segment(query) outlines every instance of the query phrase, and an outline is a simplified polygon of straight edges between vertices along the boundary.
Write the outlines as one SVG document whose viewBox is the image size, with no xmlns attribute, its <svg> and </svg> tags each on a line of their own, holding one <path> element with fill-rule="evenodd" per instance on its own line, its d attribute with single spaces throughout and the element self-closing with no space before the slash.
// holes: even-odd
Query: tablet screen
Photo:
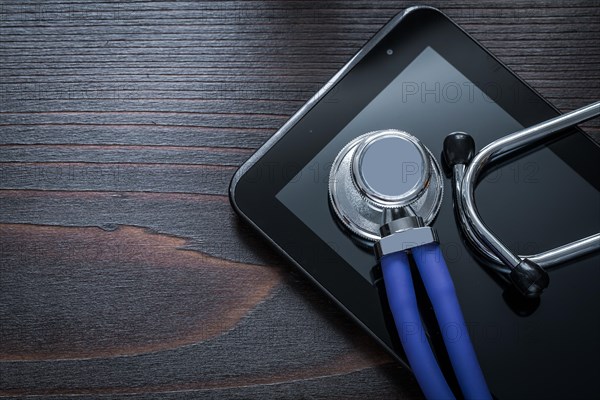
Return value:
<svg viewBox="0 0 600 400">
<path fill-rule="evenodd" d="M 419 138 L 439 160 L 443 139 L 447 134 L 457 131 L 467 132 L 473 136 L 479 148 L 498 138 L 524 127 L 493 100 L 495 90 L 511 90 L 493 86 L 494 82 L 472 82 L 431 47 L 427 47 L 364 108 L 277 193 L 276 198 L 368 281 L 374 279 L 371 270 L 376 261 L 370 249 L 359 246 L 335 223 L 328 202 L 328 180 L 331 163 L 341 148 L 356 137 L 371 131 L 394 128 L 408 132 Z M 504 240 L 521 254 L 544 250 L 581 237 L 581 232 L 592 234 L 598 231 L 600 193 L 547 147 L 542 147 L 537 151 L 493 172 L 478 185 L 477 196 L 480 211 L 486 222 Z M 566 193 L 578 193 L 578 207 L 568 213 L 560 213 L 561 204 L 573 199 L 563 198 Z M 452 203 L 450 193 L 445 193 L 444 203 Z M 495 93 L 499 96 L 517 96 L 518 93 Z M 446 244 L 446 252 L 457 251 L 447 247 L 459 244 Z M 578 218 L 580 224 L 572 224 L 573 218 Z M 446 192 L 451 189 L 446 180 Z M 441 212 L 452 210 L 445 206 Z"/>
</svg>

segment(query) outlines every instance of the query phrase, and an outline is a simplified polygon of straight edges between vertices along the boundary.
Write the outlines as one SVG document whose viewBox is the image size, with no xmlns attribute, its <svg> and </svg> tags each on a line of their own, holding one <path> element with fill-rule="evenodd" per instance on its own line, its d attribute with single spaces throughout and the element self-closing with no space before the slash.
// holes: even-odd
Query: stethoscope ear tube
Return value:
<svg viewBox="0 0 600 400">
<path fill-rule="evenodd" d="M 492 251 L 488 247 L 470 228 L 470 223 L 464 212 L 464 206 L 460 195 L 466 167 L 470 164 L 475 154 L 475 142 L 471 136 L 462 132 L 454 132 L 445 138 L 443 146 L 442 158 L 446 168 L 453 171 L 453 180 L 455 205 L 461 225 L 465 229 L 468 236 L 478 249 L 486 255 L 495 257 Z M 529 259 L 515 256 L 515 261 L 509 271 L 509 278 L 514 287 L 524 296 L 530 298 L 539 297 L 543 291 L 549 284 L 549 275 L 541 266 Z"/>
<path fill-rule="evenodd" d="M 600 232 L 542 253 L 529 256 L 516 255 L 509 249 L 486 227 L 478 213 L 474 195 L 475 187 L 480 174 L 487 164 L 511 155 L 515 151 L 543 140 L 560 131 L 600 115 L 600 100 L 581 108 L 526 128 L 501 138 L 491 143 L 475 154 L 473 139 L 463 132 L 452 133 L 444 141 L 443 157 L 448 169 L 452 169 L 455 206 L 461 227 L 463 231 L 478 251 L 491 260 L 500 264 L 503 271 L 509 273 L 509 278 L 517 290 L 526 297 L 539 297 L 550 282 L 546 269 L 552 266 L 585 254 L 595 251 L 600 248 Z"/>
</svg>

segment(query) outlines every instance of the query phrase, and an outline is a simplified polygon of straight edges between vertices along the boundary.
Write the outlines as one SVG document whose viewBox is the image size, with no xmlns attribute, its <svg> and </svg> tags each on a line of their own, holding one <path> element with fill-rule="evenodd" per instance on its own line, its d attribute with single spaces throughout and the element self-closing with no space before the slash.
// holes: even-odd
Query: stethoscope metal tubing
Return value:
<svg viewBox="0 0 600 400">
<path fill-rule="evenodd" d="M 549 269 L 564 262 L 600 249 L 600 232 L 581 239 L 537 254 L 527 255 L 517 255 L 521 259 L 529 259 L 544 268 Z M 457 212 L 461 226 L 468 239 L 472 242 L 482 255 L 492 262 L 498 264 L 493 268 L 505 273 L 510 273 L 510 268 L 504 266 L 501 260 L 483 244 L 467 221 L 464 213 Z M 454 190 L 454 200 L 457 207 L 461 207 L 460 187 L 460 183 L 464 177 L 466 167 L 462 164 L 458 164 L 454 166 L 453 180 Z"/>
<path fill-rule="evenodd" d="M 486 165 L 510 154 L 522 148 L 545 138 L 552 134 L 600 115 L 600 101 L 589 105 L 506 136 L 491 143 L 478 152 L 468 166 L 462 165 L 454 165 L 454 171 L 455 201 L 460 221 L 464 231 L 481 253 L 495 262 L 499 262 L 510 268 L 505 270 L 508 272 L 526 258 L 546 268 L 572 259 L 596 250 L 600 247 L 600 233 L 596 234 L 532 256 L 522 256 L 516 255 L 501 242 L 485 225 L 480 218 L 474 198 L 474 190 L 480 174 Z"/>
</svg>

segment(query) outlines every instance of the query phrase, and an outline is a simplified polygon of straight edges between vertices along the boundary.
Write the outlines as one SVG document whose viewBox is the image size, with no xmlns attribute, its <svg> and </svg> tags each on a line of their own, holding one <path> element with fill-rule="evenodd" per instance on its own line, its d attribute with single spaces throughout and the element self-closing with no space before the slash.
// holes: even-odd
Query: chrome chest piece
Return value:
<svg viewBox="0 0 600 400">
<path fill-rule="evenodd" d="M 415 137 L 403 131 L 390 129 L 367 133 L 356 138 L 349 143 L 339 152 L 332 165 L 329 180 L 329 193 L 331 205 L 340 222 L 352 233 L 361 238 L 373 241 L 381 239 L 380 227 L 400 217 L 420 217 L 426 226 L 431 223 L 438 213 L 442 201 L 443 185 L 439 165 L 429 150 Z"/>
</svg>

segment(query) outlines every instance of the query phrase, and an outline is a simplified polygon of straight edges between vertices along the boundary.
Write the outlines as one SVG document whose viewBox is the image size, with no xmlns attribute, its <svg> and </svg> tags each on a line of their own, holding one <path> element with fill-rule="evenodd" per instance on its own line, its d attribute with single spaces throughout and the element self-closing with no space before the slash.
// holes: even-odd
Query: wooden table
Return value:
<svg viewBox="0 0 600 400">
<path fill-rule="evenodd" d="M 236 168 L 341 67 L 385 22 L 410 3 L 402 1 L 363 1 L 103 2 L 62 1 L 42 2 L 11 0 L 0 4 L 0 396 L 90 397 L 254 398 L 258 399 L 383 398 L 410 399 L 421 397 L 414 380 L 340 311 L 235 217 L 227 198 L 228 183 Z M 598 1 L 527 1 L 470 0 L 454 2 L 432 1 L 564 112 L 595 100 L 600 92 L 600 9 Z M 586 125 L 595 135 L 600 131 L 597 122 Z"/>
</svg>

